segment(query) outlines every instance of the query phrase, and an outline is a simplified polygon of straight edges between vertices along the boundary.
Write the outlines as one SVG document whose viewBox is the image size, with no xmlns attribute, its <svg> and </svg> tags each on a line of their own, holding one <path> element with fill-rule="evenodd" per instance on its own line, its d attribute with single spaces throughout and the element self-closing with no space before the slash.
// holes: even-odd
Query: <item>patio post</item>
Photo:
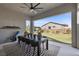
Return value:
<svg viewBox="0 0 79 59">
<path fill-rule="evenodd" d="M 30 33 L 33 33 L 33 20 L 31 18 L 30 23 Z"/>
<path fill-rule="evenodd" d="M 72 46 L 76 48 L 77 48 L 77 4 L 73 4 L 72 8 L 73 6 L 74 8 L 72 11 Z"/>
</svg>

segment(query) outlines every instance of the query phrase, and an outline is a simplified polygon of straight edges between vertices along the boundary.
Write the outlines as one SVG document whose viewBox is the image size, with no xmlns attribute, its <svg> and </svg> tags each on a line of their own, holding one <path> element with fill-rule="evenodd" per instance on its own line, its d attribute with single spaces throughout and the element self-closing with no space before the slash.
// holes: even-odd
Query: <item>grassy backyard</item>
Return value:
<svg viewBox="0 0 79 59">
<path fill-rule="evenodd" d="M 45 32 L 41 34 L 43 35 L 53 39 L 54 40 L 61 42 L 67 43 L 71 44 L 71 34 L 61 34 L 63 33 L 58 34 L 48 33 Z"/>
<path fill-rule="evenodd" d="M 49 32 L 50 33 L 46 32 L 43 32 L 42 35 L 45 36 L 46 36 L 52 39 L 53 40 L 65 43 L 71 44 L 73 42 L 71 41 L 72 37 L 71 36 L 73 35 L 69 34 L 65 34 L 61 33 L 57 34 Z M 28 29 L 28 31 L 29 31 L 29 30 Z"/>
</svg>

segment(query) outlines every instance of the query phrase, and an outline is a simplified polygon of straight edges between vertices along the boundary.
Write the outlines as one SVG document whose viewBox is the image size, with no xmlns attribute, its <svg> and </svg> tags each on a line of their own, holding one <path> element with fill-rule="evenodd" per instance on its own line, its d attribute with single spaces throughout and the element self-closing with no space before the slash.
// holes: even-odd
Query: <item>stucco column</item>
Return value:
<svg viewBox="0 0 79 59">
<path fill-rule="evenodd" d="M 77 4 L 77 48 L 79 48 L 79 4 Z"/>
<path fill-rule="evenodd" d="M 33 33 L 33 20 L 31 18 L 30 23 L 30 33 Z"/>
<path fill-rule="evenodd" d="M 72 46 L 76 48 L 77 48 L 77 4 L 75 4 L 73 5 L 74 9 L 72 11 Z"/>
</svg>

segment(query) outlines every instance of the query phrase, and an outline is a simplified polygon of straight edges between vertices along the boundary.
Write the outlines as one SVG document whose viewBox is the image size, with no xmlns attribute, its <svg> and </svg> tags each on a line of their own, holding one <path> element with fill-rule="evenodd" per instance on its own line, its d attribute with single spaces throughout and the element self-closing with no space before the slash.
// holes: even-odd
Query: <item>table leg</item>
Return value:
<svg viewBox="0 0 79 59">
<path fill-rule="evenodd" d="M 41 51 L 40 44 L 38 44 L 37 49 L 37 55 L 40 56 Z"/>
<path fill-rule="evenodd" d="M 46 42 L 46 48 L 48 51 L 48 39 Z"/>
</svg>

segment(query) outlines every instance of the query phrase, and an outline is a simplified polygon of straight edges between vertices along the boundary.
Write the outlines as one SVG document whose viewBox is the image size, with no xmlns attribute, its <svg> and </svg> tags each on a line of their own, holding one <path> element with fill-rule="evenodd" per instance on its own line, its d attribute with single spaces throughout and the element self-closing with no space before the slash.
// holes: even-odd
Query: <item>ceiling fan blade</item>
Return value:
<svg viewBox="0 0 79 59">
<path fill-rule="evenodd" d="M 29 8 L 30 8 L 26 3 L 22 3 Z"/>
<path fill-rule="evenodd" d="M 31 10 L 33 8 L 33 4 L 31 2 Z"/>
<path fill-rule="evenodd" d="M 36 8 L 40 3 L 37 3 L 39 4 L 37 4 L 32 8 Z"/>
<path fill-rule="evenodd" d="M 44 9 L 42 8 L 33 8 L 36 9 Z"/>
</svg>

